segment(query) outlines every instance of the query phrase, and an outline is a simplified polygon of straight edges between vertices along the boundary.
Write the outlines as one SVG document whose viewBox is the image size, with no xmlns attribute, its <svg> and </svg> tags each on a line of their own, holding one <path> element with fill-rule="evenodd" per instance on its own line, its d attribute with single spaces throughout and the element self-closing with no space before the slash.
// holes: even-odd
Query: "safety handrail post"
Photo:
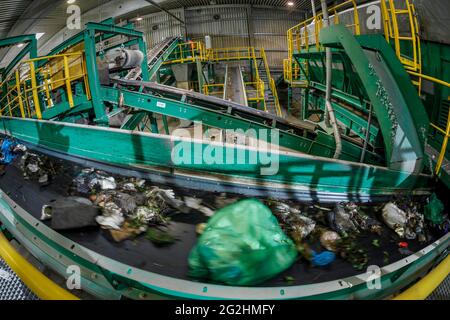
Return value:
<svg viewBox="0 0 450 320">
<path fill-rule="evenodd" d="M 42 119 L 42 115 L 40 107 L 40 105 L 37 88 L 37 83 L 35 71 L 35 63 L 34 61 L 30 61 L 28 62 L 30 70 L 31 86 L 33 98 L 33 101 L 36 115 L 38 119 Z"/>
<path fill-rule="evenodd" d="M 75 105 L 74 104 L 71 86 L 70 72 L 69 67 L 67 55 L 63 57 L 64 67 L 64 72 L 66 87 L 68 101 L 71 108 Z"/>
<path fill-rule="evenodd" d="M 21 117 L 24 118 L 25 118 L 25 115 L 23 103 L 21 93 L 20 82 L 20 78 L 19 71 L 17 68 L 15 72 L 16 84 L 17 92 L 19 104 L 20 111 L 21 113 Z"/>
</svg>

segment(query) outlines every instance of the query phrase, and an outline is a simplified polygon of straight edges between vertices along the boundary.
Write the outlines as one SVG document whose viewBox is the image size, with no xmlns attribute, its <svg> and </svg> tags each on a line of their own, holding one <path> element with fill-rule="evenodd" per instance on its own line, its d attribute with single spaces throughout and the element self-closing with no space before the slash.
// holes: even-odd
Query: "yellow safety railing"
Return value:
<svg viewBox="0 0 450 320">
<path fill-rule="evenodd" d="M 320 50 L 319 34 L 323 26 L 322 20 L 323 18 L 323 13 L 320 13 L 310 18 L 289 29 L 287 33 L 289 57 L 290 57 L 296 52 L 300 52 L 304 50 L 308 51 L 311 45 Z M 357 5 L 355 0 L 349 0 L 332 7 L 329 7 L 328 10 L 330 17 L 333 21 L 336 24 L 340 23 L 340 19 L 339 15 L 341 11 L 349 9 L 353 10 L 353 23 L 345 25 L 351 29 L 355 35 L 360 35 L 360 26 L 359 15 Z"/>
<path fill-rule="evenodd" d="M 255 51 L 253 47 L 232 47 L 228 48 L 219 48 L 209 49 L 207 52 L 207 59 L 212 62 L 228 61 L 237 60 L 246 60 L 255 59 Z"/>
<path fill-rule="evenodd" d="M 219 48 L 207 49 L 204 43 L 200 41 L 195 42 L 178 43 L 178 49 L 174 51 L 170 59 L 164 62 L 164 64 L 168 64 L 191 63 L 196 62 L 198 58 L 202 61 L 218 62 L 222 61 L 245 60 L 249 60 L 254 58 L 254 47 L 239 47 Z"/>
<path fill-rule="evenodd" d="M 251 82 L 246 82 L 245 85 L 247 87 L 249 86 L 255 88 L 253 89 L 247 89 L 246 87 L 246 92 L 247 100 L 250 101 L 263 104 L 262 105 L 262 109 L 267 112 L 267 110 L 265 100 L 265 86 L 264 82 L 260 79 L 255 80 L 257 81 Z"/>
<path fill-rule="evenodd" d="M 74 107 L 73 88 L 72 82 L 79 81 L 83 82 L 88 99 L 90 99 L 90 95 L 87 77 L 86 66 L 83 53 L 80 52 L 41 57 L 24 61 L 0 84 L 0 87 L 6 87 L 6 91 L 0 98 L 0 115 L 7 114 L 10 116 L 30 117 L 29 118 L 36 116 L 38 119 L 42 119 L 42 112 L 60 102 L 62 96 L 53 94 L 56 89 L 63 88 L 68 103 L 70 107 Z M 36 68 L 37 63 L 41 61 L 46 61 L 41 67 Z M 20 114 L 15 111 L 18 108 L 20 109 Z"/>
<path fill-rule="evenodd" d="M 79 300 L 79 298 L 54 283 L 20 255 L 11 245 L 2 232 L 0 232 L 0 255 L 8 265 L 21 279 L 27 287 L 41 299 L 46 300 Z"/>
<path fill-rule="evenodd" d="M 267 58 L 264 48 L 260 49 L 260 54 L 264 64 L 266 73 L 268 78 L 270 90 L 271 90 L 274 97 L 276 112 L 278 116 L 282 116 L 281 107 L 279 102 L 278 93 L 277 91 L 275 82 L 271 75 L 270 69 Z"/>
<path fill-rule="evenodd" d="M 191 63 L 196 62 L 198 58 L 202 61 L 206 60 L 206 55 L 207 51 L 204 43 L 200 41 L 190 42 L 178 43 L 178 48 L 174 51 L 169 60 L 165 61 L 164 64 L 174 64 Z"/>
<path fill-rule="evenodd" d="M 205 84 L 203 87 L 203 91 L 205 95 L 215 96 L 220 98 L 224 98 L 225 85 L 223 84 Z"/>
<path fill-rule="evenodd" d="M 295 68 L 295 63 L 292 59 L 294 54 L 304 51 L 309 51 L 311 46 L 319 50 L 321 49 L 319 38 L 319 34 L 323 27 L 323 13 L 321 12 L 310 18 L 289 29 L 287 33 L 288 51 L 288 59 L 284 63 L 284 77 L 292 83 L 293 79 L 298 79 L 300 75 L 299 67 Z M 329 15 L 334 24 L 340 23 L 340 14 L 344 11 L 351 10 L 352 23 L 346 25 L 356 36 L 361 34 L 358 8 L 355 0 L 349 0 L 334 6 L 328 8 Z M 297 76 L 292 73 L 297 71 Z"/>
<path fill-rule="evenodd" d="M 444 136 L 443 141 L 439 155 L 436 165 L 435 172 L 437 175 L 440 173 L 442 166 L 447 150 L 448 145 L 448 141 L 450 137 L 450 113 L 449 111 L 446 128 L 444 129 L 432 123 L 430 125 L 438 132 Z M 411 74 L 420 78 L 420 79 L 424 79 L 446 87 L 450 89 L 450 83 L 444 81 L 433 77 L 414 72 L 410 71 L 410 75 Z"/>
<path fill-rule="evenodd" d="M 400 7 L 398 2 L 391 0 L 382 0 L 381 5 L 383 16 L 385 37 L 388 42 L 393 42 L 396 54 L 404 66 L 406 70 L 420 73 L 422 72 L 421 53 L 421 45 L 419 33 L 419 26 L 417 16 L 414 5 L 408 0 L 404 0 L 404 6 Z M 411 44 L 412 57 L 405 56 L 402 52 L 402 41 L 407 42 Z M 400 30 L 399 26 L 398 17 L 403 15 L 408 17 L 408 25 L 407 30 Z M 412 80 L 419 90 L 421 92 L 422 79 L 420 77 L 416 80 Z"/>
</svg>

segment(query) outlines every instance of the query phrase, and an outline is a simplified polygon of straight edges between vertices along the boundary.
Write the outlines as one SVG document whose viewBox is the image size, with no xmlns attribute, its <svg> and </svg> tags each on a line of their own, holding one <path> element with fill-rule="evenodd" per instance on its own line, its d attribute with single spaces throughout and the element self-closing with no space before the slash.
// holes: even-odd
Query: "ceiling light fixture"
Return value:
<svg viewBox="0 0 450 320">
<path fill-rule="evenodd" d="M 293 5 L 294 7 L 294 2 L 293 1 L 289 1 L 288 3 L 287 1 L 287 5 L 292 7 Z"/>
<path fill-rule="evenodd" d="M 143 18 L 139 16 L 134 20 L 139 21 L 143 20 Z"/>
<path fill-rule="evenodd" d="M 24 43 L 20 43 L 16 46 L 20 48 L 24 46 Z"/>
<path fill-rule="evenodd" d="M 67 0 L 67 4 L 72 4 L 76 2 L 76 0 Z"/>
</svg>

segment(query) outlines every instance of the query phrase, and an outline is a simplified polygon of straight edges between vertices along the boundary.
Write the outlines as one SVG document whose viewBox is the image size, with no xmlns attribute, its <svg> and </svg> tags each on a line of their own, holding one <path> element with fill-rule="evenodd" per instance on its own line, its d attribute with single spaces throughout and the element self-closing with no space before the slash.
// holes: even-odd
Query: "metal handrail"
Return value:
<svg viewBox="0 0 450 320">
<path fill-rule="evenodd" d="M 8 103 L 0 109 L 0 116 L 7 108 L 12 117 L 12 110 L 20 107 L 21 117 L 32 117 L 30 105 L 34 108 L 33 113 L 38 119 L 42 119 L 39 93 L 45 93 L 45 99 L 47 102 L 47 107 L 52 107 L 53 103 L 49 92 L 64 85 L 68 102 L 70 107 L 74 106 L 71 82 L 81 79 L 83 80 L 88 99 L 90 99 L 90 95 L 86 69 L 83 52 L 76 52 L 42 57 L 26 60 L 17 66 L 15 71 L 4 81 L 15 82 L 10 90 L 3 94 L 0 103 L 7 99 Z M 70 68 L 79 67 L 77 74 L 71 74 Z M 45 61 L 45 64 L 36 69 L 36 62 Z M 81 58 L 76 60 L 68 61 L 72 57 Z M 19 69 L 22 70 L 27 67 L 21 76 Z M 26 115 L 24 103 L 26 105 L 28 113 Z M 31 86 L 27 85 L 31 82 Z"/>
<path fill-rule="evenodd" d="M 278 94 L 276 87 L 275 82 L 271 75 L 270 69 L 265 52 L 266 51 L 263 47 L 260 51 L 261 58 L 262 57 L 269 83 L 270 90 L 271 90 L 274 97 L 275 104 L 277 115 L 280 116 L 282 115 L 281 108 L 279 101 Z"/>
<path fill-rule="evenodd" d="M 8 265 L 19 277 L 27 287 L 41 299 L 46 300 L 79 300 L 79 298 L 59 286 L 48 278 L 18 253 L 11 245 L 2 232 L 0 232 L 0 255 Z"/>
</svg>

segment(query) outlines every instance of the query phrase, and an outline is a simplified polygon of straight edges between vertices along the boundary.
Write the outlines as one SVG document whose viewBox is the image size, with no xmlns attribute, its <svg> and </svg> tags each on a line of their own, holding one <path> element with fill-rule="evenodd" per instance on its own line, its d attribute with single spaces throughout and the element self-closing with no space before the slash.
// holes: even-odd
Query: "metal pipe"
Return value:
<svg viewBox="0 0 450 320">
<path fill-rule="evenodd" d="M 315 17 L 317 15 L 316 12 L 315 4 L 315 0 L 311 0 L 311 5 L 313 17 Z"/>
<path fill-rule="evenodd" d="M 331 48 L 326 47 L 326 101 L 325 124 L 328 126 L 332 126 L 334 133 L 336 147 L 334 157 L 336 159 L 340 157 L 342 149 L 342 142 L 338 126 L 333 108 L 331 102 L 332 73 L 332 55 Z M 324 25 L 326 27 L 330 27 L 328 11 L 326 0 L 321 0 L 322 12 L 323 13 Z"/>
<path fill-rule="evenodd" d="M 368 126 L 367 124 L 365 139 L 363 149 L 360 160 L 361 163 L 364 162 L 366 152 L 368 143 L 368 140 L 370 136 L 371 123 L 372 119 L 372 109 L 373 105 L 371 104 L 370 103 L 370 107 L 368 119 Z"/>
</svg>

